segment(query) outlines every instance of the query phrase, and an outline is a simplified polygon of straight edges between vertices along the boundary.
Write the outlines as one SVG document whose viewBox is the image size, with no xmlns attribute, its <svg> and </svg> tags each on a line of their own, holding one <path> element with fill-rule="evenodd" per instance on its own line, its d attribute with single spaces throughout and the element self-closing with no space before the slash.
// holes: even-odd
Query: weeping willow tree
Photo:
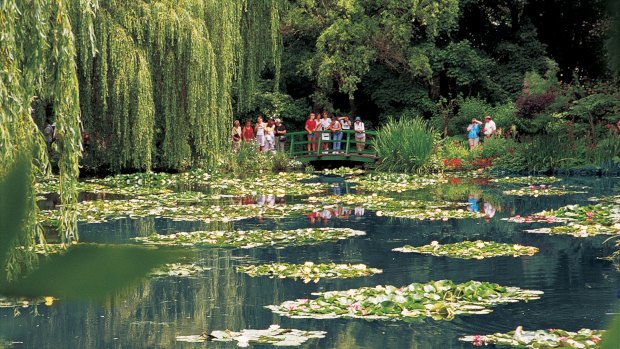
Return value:
<svg viewBox="0 0 620 349">
<path fill-rule="evenodd" d="M 142 1 L 100 0 L 94 27 L 97 55 L 92 56 L 88 33 L 75 28 L 78 39 L 78 66 L 81 98 L 80 102 L 85 128 L 94 140 L 88 155 L 99 156 L 99 165 L 109 165 L 112 170 L 134 169 L 147 170 L 153 167 L 172 169 L 183 169 L 193 165 L 213 165 L 228 145 L 233 111 L 233 89 L 237 96 L 239 109 L 250 109 L 258 75 L 268 63 L 279 71 L 280 42 L 279 29 L 280 14 L 285 2 L 281 0 L 249 0 L 231 1 L 209 0 L 172 0 Z M 79 22 L 85 13 L 76 10 L 73 14 L 74 22 Z"/>
<path fill-rule="evenodd" d="M 92 18 L 97 3 L 84 0 L 68 5 L 59 0 L 5 0 L 0 3 L 0 60 L 2 68 L 0 72 L 0 178 L 4 176 L 20 156 L 32 157 L 33 164 L 27 174 L 32 185 L 25 194 L 30 202 L 27 216 L 23 223 L 23 230 L 30 233 L 20 237 L 16 245 L 27 246 L 34 244 L 36 240 L 44 241 L 41 229 L 37 222 L 37 206 L 33 189 L 36 176 L 50 173 L 46 147 L 41 132 L 31 116 L 31 107 L 34 99 L 45 99 L 51 102 L 57 137 L 56 147 L 59 155 L 60 197 L 64 204 L 61 208 L 62 216 L 59 226 L 63 243 L 77 238 L 75 213 L 70 206 L 77 201 L 76 189 L 81 151 L 78 80 L 76 75 L 75 44 L 69 13 L 73 11 L 80 14 L 83 20 L 78 25 L 81 31 L 92 34 Z M 32 254 L 20 253 L 14 252 L 7 259 L 6 275 L 10 279 L 19 273 L 22 267 L 32 266 L 36 260 Z M 16 232 L 1 232 L 7 234 Z"/>
<path fill-rule="evenodd" d="M 99 163 L 114 170 L 131 169 L 146 170 L 155 166 L 172 169 L 182 169 L 192 165 L 213 164 L 228 144 L 233 109 L 232 104 L 234 86 L 242 109 L 250 108 L 258 74 L 269 63 L 278 70 L 281 45 L 278 30 L 280 15 L 286 0 L 139 0 L 126 2 L 121 0 L 5 0 L 0 3 L 0 156 L 0 178 L 21 153 L 33 154 L 33 165 L 28 175 L 34 187 L 35 176 L 49 174 L 50 166 L 40 128 L 31 115 L 34 101 L 44 105 L 56 128 L 55 151 L 58 155 L 62 220 L 58 223 L 62 241 L 66 243 L 77 239 L 76 218 L 72 206 L 77 200 L 76 183 L 79 173 L 83 129 L 90 135 L 89 154 L 97 154 Z M 31 208 L 23 228 L 30 233 L 17 244 L 31 246 L 36 240 L 45 241 L 37 222 L 37 206 L 32 188 L 28 194 Z M 33 264 L 35 256 L 19 254 L 7 263 L 13 268 Z"/>
</svg>

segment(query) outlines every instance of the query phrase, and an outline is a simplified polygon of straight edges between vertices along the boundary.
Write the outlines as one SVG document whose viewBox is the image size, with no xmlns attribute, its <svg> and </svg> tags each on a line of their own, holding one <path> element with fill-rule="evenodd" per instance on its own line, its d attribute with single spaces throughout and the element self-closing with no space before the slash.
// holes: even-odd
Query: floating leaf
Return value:
<svg viewBox="0 0 620 349">
<path fill-rule="evenodd" d="M 382 269 L 370 268 L 363 264 L 337 264 L 333 263 L 321 264 L 315 264 L 312 262 L 306 262 L 303 264 L 276 263 L 269 264 L 257 265 L 238 266 L 236 270 L 239 272 L 245 273 L 252 277 L 261 276 L 266 276 L 280 278 L 287 278 L 311 280 L 317 281 L 321 278 L 349 278 L 365 276 L 382 273 Z"/>
<path fill-rule="evenodd" d="M 372 319 L 403 320 L 421 317 L 431 317 L 437 320 L 451 320 L 455 315 L 464 314 L 486 314 L 492 311 L 490 307 L 499 304 L 539 299 L 543 291 L 526 290 L 515 287 L 505 287 L 494 283 L 471 281 L 461 284 L 454 284 L 451 280 L 430 281 L 425 284 L 415 283 L 399 288 L 392 286 L 377 286 L 373 288 L 365 287 L 343 291 L 333 291 L 313 294 L 319 297 L 315 299 L 298 299 L 294 301 L 287 301 L 279 305 L 271 305 L 266 307 L 278 314 L 295 318 L 359 318 Z"/>
<path fill-rule="evenodd" d="M 581 329 L 577 332 L 571 332 L 559 329 L 554 329 L 531 331 L 524 331 L 520 325 L 515 331 L 511 331 L 507 333 L 498 333 L 487 335 L 481 335 L 467 336 L 459 338 L 459 341 L 470 342 L 475 346 L 479 346 L 493 344 L 504 347 L 530 348 L 534 349 L 569 348 L 597 348 L 605 331 L 585 329 Z"/>
<path fill-rule="evenodd" d="M 140 242 L 153 245 L 184 246 L 190 246 L 203 245 L 225 247 L 234 247 L 249 248 L 267 246 L 279 246 L 315 244 L 358 236 L 365 235 L 365 232 L 348 228 L 303 228 L 305 229 L 287 230 L 252 230 L 244 231 L 240 230 L 232 231 L 209 231 L 183 232 L 167 235 L 162 235 L 156 234 L 146 237 L 138 237 L 134 239 Z"/>
<path fill-rule="evenodd" d="M 408 253 L 413 253 L 430 254 L 436 256 L 443 256 L 455 258 L 470 259 L 482 259 L 491 257 L 506 256 L 511 256 L 515 257 L 522 256 L 530 256 L 538 252 L 538 248 L 529 246 L 524 246 L 517 244 L 508 244 L 489 241 L 475 240 L 477 241 L 465 241 L 457 243 L 440 245 L 437 241 L 433 241 L 431 244 L 418 247 L 414 247 L 409 245 L 399 248 L 394 248 L 393 251 Z"/>
<path fill-rule="evenodd" d="M 286 346 L 297 346 L 301 345 L 310 339 L 324 338 L 327 332 L 321 331 L 306 331 L 294 329 L 283 329 L 276 325 L 271 325 L 268 329 L 260 330 L 245 329 L 238 332 L 233 332 L 228 330 L 224 331 L 213 331 L 209 336 L 205 333 L 200 335 L 184 336 L 176 336 L 177 341 L 197 343 L 204 342 L 208 340 L 226 342 L 236 341 L 239 347 L 246 347 L 250 345 L 263 345 Z"/>
</svg>

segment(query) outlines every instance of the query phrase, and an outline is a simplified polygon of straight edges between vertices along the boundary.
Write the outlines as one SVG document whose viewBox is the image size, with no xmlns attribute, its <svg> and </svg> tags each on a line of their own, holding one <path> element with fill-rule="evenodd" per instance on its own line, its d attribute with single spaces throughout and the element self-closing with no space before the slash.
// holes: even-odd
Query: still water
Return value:
<svg viewBox="0 0 620 349">
<path fill-rule="evenodd" d="M 219 330 L 264 329 L 275 323 L 287 328 L 327 331 L 326 338 L 307 341 L 302 348 L 472 348 L 471 344 L 457 342 L 457 338 L 464 335 L 511 331 L 521 324 L 526 329 L 561 328 L 572 331 L 584 327 L 596 329 L 605 328 L 613 313 L 620 286 L 619 275 L 611 263 L 597 259 L 613 252 L 612 243 L 602 244 L 607 237 L 581 238 L 532 234 L 521 231 L 526 227 L 500 220 L 514 214 L 524 215 L 573 203 L 584 203 L 588 197 L 618 194 L 618 178 L 573 178 L 565 178 L 564 184 L 587 186 L 588 193 L 556 197 L 505 197 L 499 188 L 491 185 L 476 186 L 474 195 L 463 194 L 459 199 L 495 213 L 486 219 L 471 219 L 440 221 L 422 221 L 381 217 L 368 210 L 345 218 L 320 218 L 250 219 L 229 224 L 227 228 L 243 229 L 260 228 L 294 229 L 314 226 L 345 227 L 366 231 L 366 236 L 312 246 L 244 249 L 199 248 L 192 261 L 211 269 L 193 278 L 168 277 L 145 279 L 136 286 L 117 295 L 106 304 L 58 300 L 52 307 L 41 306 L 24 310 L 16 317 L 11 309 L 0 309 L 0 338 L 18 343 L 14 348 L 237 348 L 235 343 L 177 343 L 175 337 Z M 383 284 L 398 286 L 448 278 L 456 282 L 476 280 L 545 291 L 541 300 L 497 306 L 491 314 L 460 316 L 451 321 L 437 321 L 427 318 L 412 323 L 375 321 L 356 319 L 292 319 L 274 314 L 263 306 L 300 298 L 312 298 L 311 292 L 346 289 Z M 312 262 L 360 263 L 383 269 L 383 273 L 370 277 L 305 283 L 288 279 L 253 278 L 235 271 L 237 265 L 277 262 L 295 263 Z M 532 257 L 503 257 L 480 260 L 465 260 L 392 252 L 392 248 L 410 245 L 424 245 L 434 240 L 445 243 L 479 239 L 535 246 L 541 251 Z M 162 234 L 211 228 L 203 224 L 149 218 L 138 220 L 121 220 L 97 224 L 81 224 L 81 241 L 103 243 L 133 243 L 130 238 L 155 232 Z M 333 178 L 321 178 L 335 183 L 330 194 L 352 192 L 353 188 Z M 423 198 L 437 195 L 431 188 L 407 195 Z"/>
</svg>

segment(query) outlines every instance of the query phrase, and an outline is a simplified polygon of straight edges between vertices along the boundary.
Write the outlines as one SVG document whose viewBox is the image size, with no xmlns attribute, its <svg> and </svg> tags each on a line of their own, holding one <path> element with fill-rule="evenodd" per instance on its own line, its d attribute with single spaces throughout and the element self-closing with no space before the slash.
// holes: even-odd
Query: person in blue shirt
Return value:
<svg viewBox="0 0 620 349">
<path fill-rule="evenodd" d="M 473 118 L 471 124 L 467 127 L 469 144 L 470 150 L 472 149 L 479 144 L 479 135 L 480 127 L 483 123 L 475 118 Z"/>
</svg>

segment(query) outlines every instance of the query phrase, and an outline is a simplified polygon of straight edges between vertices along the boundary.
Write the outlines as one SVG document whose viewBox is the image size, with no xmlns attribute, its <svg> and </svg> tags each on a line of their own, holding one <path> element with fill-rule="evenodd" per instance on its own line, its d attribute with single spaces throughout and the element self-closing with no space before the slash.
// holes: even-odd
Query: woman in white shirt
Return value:
<svg viewBox="0 0 620 349">
<path fill-rule="evenodd" d="M 327 111 L 324 111 L 322 115 L 322 119 L 320 120 L 321 130 L 323 131 L 321 136 L 323 141 L 328 141 L 332 138 L 330 136 L 331 124 L 332 122 L 329 116 Z M 323 153 L 327 153 L 329 148 L 329 142 L 325 143 L 323 143 Z"/>
<path fill-rule="evenodd" d="M 257 121 L 254 128 L 256 140 L 258 147 L 259 152 L 263 152 L 265 145 L 265 128 L 266 124 L 263 121 L 263 120 L 262 116 L 258 116 Z"/>
</svg>

